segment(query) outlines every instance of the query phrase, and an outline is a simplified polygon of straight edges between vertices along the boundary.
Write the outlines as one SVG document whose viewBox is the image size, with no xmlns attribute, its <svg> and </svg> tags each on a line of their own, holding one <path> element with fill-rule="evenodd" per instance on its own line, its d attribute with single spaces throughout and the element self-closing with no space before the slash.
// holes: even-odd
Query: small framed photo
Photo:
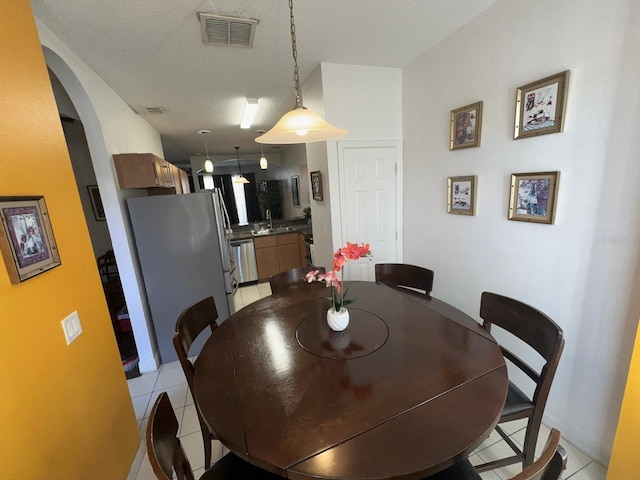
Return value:
<svg viewBox="0 0 640 480">
<path fill-rule="evenodd" d="M 448 177 L 448 213 L 464 215 L 475 215 L 476 203 L 476 176 L 458 176 L 458 177 Z"/>
<path fill-rule="evenodd" d="M 567 70 L 517 88 L 516 101 L 514 139 L 518 139 L 560 132 L 563 131 L 569 74 L 569 70 Z"/>
<path fill-rule="evenodd" d="M 106 221 L 105 211 L 102 203 L 99 191 L 97 185 L 88 185 L 87 187 L 94 215 L 96 221 Z"/>
<path fill-rule="evenodd" d="M 0 248 L 12 283 L 17 284 L 57 266 L 61 264 L 59 255 L 44 198 L 43 196 L 26 196 L 22 197 L 0 197 Z"/>
<path fill-rule="evenodd" d="M 481 101 L 451 111 L 450 124 L 450 150 L 475 147 L 479 147 L 481 134 L 482 112 L 483 102 Z"/>
<path fill-rule="evenodd" d="M 300 207 L 299 192 L 299 175 L 291 176 L 292 201 L 294 207 Z"/>
<path fill-rule="evenodd" d="M 555 219 L 556 203 L 560 171 L 552 172 L 524 173 L 512 174 L 511 179 L 510 199 L 508 216 L 509 220 L 553 224 Z"/>
<path fill-rule="evenodd" d="M 314 200 L 321 201 L 323 200 L 323 195 L 321 175 L 321 171 L 315 171 L 310 173 L 311 184 L 312 192 L 312 197 Z"/>
</svg>

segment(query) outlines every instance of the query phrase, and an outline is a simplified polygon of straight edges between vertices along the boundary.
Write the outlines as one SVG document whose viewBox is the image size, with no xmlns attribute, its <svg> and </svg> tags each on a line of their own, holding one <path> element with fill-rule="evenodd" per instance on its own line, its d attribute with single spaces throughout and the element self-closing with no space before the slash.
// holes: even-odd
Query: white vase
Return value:
<svg viewBox="0 0 640 480">
<path fill-rule="evenodd" d="M 343 308 L 339 311 L 337 313 L 333 307 L 327 311 L 327 322 L 332 331 L 342 331 L 348 326 L 349 322 L 349 311 L 345 308 Z"/>
</svg>

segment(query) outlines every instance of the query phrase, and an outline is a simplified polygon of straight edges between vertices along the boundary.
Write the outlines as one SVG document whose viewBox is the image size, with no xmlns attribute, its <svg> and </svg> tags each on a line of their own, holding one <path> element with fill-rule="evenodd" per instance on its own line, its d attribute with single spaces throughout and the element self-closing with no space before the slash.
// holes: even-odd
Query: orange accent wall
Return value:
<svg viewBox="0 0 640 480">
<path fill-rule="evenodd" d="M 640 324 L 639 324 L 630 366 L 620 415 L 607 475 L 607 480 L 626 480 L 638 478 L 640 470 L 640 456 L 638 452 L 638 445 L 640 441 Z"/>
<path fill-rule="evenodd" d="M 28 0 L 4 2 L 0 23 L 0 111 L 2 115 L 0 134 L 0 195 L 44 195 L 61 257 L 62 265 L 17 285 L 11 284 L 3 259 L 0 257 L 0 432 L 0 477 L 14 479 L 117 480 L 126 478 L 140 441 L 137 425 L 99 277 L 39 39 Z M 74 310 L 78 312 L 83 332 L 74 343 L 67 347 L 60 321 Z"/>
</svg>

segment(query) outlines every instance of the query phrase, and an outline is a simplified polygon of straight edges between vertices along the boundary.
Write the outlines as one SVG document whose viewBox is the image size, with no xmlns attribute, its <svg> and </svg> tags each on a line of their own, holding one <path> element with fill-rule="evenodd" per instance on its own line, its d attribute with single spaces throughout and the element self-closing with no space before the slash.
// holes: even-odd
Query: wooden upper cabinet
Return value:
<svg viewBox="0 0 640 480">
<path fill-rule="evenodd" d="M 174 178 L 172 171 L 172 164 L 161 158 L 149 153 L 130 153 L 128 154 L 119 154 L 113 155 L 114 163 L 118 178 L 120 188 L 151 188 L 155 187 L 170 188 L 175 187 Z"/>
</svg>

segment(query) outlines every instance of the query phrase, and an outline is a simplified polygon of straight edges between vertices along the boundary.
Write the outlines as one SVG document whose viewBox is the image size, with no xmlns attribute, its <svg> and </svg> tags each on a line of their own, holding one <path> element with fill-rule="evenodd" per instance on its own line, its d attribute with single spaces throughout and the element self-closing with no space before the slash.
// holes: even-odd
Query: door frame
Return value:
<svg viewBox="0 0 640 480">
<path fill-rule="evenodd" d="M 344 233 L 346 230 L 346 216 L 341 215 L 345 207 L 345 203 L 344 199 L 347 186 L 345 180 L 342 169 L 344 162 L 345 150 L 350 149 L 375 148 L 394 148 L 396 152 L 396 205 L 395 220 L 397 236 L 396 249 L 397 262 L 401 263 L 403 259 L 403 153 L 402 140 L 343 140 L 337 142 L 337 164 L 335 170 L 336 174 L 333 177 L 338 181 L 339 189 L 338 202 L 331 202 L 332 216 L 334 251 L 344 245 L 348 239 L 344 238 Z"/>
</svg>

